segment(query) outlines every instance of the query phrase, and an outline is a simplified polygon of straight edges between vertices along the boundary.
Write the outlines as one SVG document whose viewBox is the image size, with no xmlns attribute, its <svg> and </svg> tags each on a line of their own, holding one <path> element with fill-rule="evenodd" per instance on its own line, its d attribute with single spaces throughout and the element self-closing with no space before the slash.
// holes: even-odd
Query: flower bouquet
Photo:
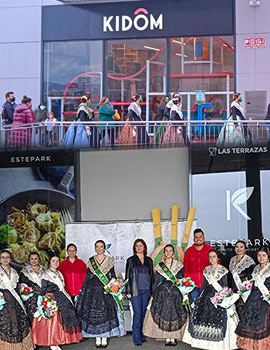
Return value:
<svg viewBox="0 0 270 350">
<path fill-rule="evenodd" d="M 245 281 L 241 284 L 238 292 L 244 301 L 245 303 L 247 299 L 251 292 L 252 287 L 253 285 L 253 281 L 251 280 L 247 280 Z"/>
<path fill-rule="evenodd" d="M 105 292 L 107 294 L 111 294 L 114 298 L 116 302 L 120 309 L 123 319 L 124 320 L 125 318 L 123 305 L 124 301 L 124 297 L 122 293 L 128 281 L 129 280 L 123 280 L 122 276 L 120 275 L 116 277 L 118 278 L 112 278 L 108 284 L 104 286 Z"/>
<path fill-rule="evenodd" d="M 46 319 L 49 319 L 56 315 L 57 309 L 58 311 L 58 306 L 56 300 L 48 296 L 39 296 L 38 299 L 37 305 L 37 309 L 33 316 L 36 318 L 38 318 L 39 322 L 42 318 Z"/>
<path fill-rule="evenodd" d="M 231 288 L 223 288 L 220 292 L 216 292 L 214 296 L 210 298 L 212 303 L 213 303 L 216 308 L 219 306 L 223 308 L 227 309 L 229 316 L 232 317 L 237 316 L 236 309 L 234 303 L 239 299 L 240 295 L 236 293 L 235 294 Z"/>
<path fill-rule="evenodd" d="M 32 288 L 27 286 L 27 284 L 21 283 L 20 286 L 20 294 L 23 301 L 26 301 L 33 296 L 33 292 Z"/>
<path fill-rule="evenodd" d="M 122 276 L 117 276 L 117 278 L 112 278 L 108 284 L 104 286 L 105 292 L 107 295 L 108 293 L 118 297 L 119 299 L 124 301 L 123 299 L 123 295 L 122 293 L 128 281 L 129 280 L 123 280 Z"/>
<path fill-rule="evenodd" d="M 192 277 L 185 277 L 187 278 L 180 279 L 177 284 L 177 286 L 183 296 L 183 300 L 182 304 L 185 305 L 187 305 L 190 311 L 190 306 L 188 294 L 193 291 L 193 289 L 196 287 L 196 283 L 190 278 Z"/>
<path fill-rule="evenodd" d="M 0 311 L 1 311 L 6 303 L 4 297 L 3 293 L 1 291 L 0 294 Z"/>
</svg>

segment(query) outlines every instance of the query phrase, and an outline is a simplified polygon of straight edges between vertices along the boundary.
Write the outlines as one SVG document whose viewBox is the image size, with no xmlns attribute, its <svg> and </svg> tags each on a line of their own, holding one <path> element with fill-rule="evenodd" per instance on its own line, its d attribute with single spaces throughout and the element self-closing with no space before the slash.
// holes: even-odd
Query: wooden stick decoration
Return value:
<svg viewBox="0 0 270 350">
<path fill-rule="evenodd" d="M 174 247 L 175 253 L 175 258 L 177 261 L 179 257 L 178 256 L 177 246 L 178 240 L 178 218 L 179 206 L 177 205 L 173 205 L 172 207 L 171 226 L 171 243 Z"/>
<path fill-rule="evenodd" d="M 181 247 L 183 251 L 184 253 L 186 249 L 188 244 L 191 230 L 195 215 L 196 209 L 196 207 L 190 207 L 190 208 L 186 224 L 182 241 Z"/>
<path fill-rule="evenodd" d="M 152 209 L 152 214 L 154 229 L 155 247 L 155 248 L 159 246 L 162 242 L 161 227 L 161 221 L 160 212 L 160 208 L 156 208 Z"/>
</svg>

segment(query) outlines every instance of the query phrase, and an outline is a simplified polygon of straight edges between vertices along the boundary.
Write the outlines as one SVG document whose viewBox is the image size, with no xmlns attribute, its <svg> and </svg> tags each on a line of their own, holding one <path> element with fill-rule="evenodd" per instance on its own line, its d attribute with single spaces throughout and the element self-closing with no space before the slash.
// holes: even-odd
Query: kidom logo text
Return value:
<svg viewBox="0 0 270 350">
<path fill-rule="evenodd" d="M 161 14 L 156 18 L 145 9 L 143 8 L 138 8 L 134 13 L 135 17 L 133 18 L 127 15 L 117 16 L 103 16 L 103 32 L 112 32 L 127 31 L 131 29 L 132 27 L 139 31 L 143 31 L 149 28 L 152 30 L 156 29 L 163 30 L 163 14 Z"/>
</svg>

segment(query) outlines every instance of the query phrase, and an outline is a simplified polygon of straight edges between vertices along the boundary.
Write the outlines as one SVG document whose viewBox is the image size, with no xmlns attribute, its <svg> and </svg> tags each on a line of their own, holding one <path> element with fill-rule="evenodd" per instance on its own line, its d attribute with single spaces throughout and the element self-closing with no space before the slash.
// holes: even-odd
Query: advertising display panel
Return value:
<svg viewBox="0 0 270 350">
<path fill-rule="evenodd" d="M 51 253 L 59 254 L 61 258 L 65 258 L 65 224 L 74 220 L 75 208 L 75 195 L 74 162 L 72 153 L 45 152 L 11 152 L 1 153 L 0 160 L 0 249 L 7 248 L 11 250 L 14 260 L 18 264 L 22 264 L 26 263 L 30 252 L 38 252 L 40 256 L 42 264 L 47 266 L 48 258 Z"/>
</svg>

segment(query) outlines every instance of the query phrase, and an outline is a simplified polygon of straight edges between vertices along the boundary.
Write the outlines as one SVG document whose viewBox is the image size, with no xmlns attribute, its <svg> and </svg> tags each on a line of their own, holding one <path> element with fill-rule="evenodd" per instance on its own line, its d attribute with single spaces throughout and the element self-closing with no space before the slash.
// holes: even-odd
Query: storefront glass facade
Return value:
<svg viewBox="0 0 270 350">
<path fill-rule="evenodd" d="M 113 16 L 118 4 L 99 8 L 95 7 L 96 16 L 92 18 L 91 6 L 62 6 L 56 11 L 65 11 L 66 17 L 71 16 L 81 18 L 81 27 L 85 26 L 86 35 L 93 40 L 81 40 L 82 33 L 71 32 L 70 28 L 65 28 L 66 23 L 55 22 L 55 33 L 46 24 L 46 10 L 43 16 L 44 23 L 43 82 L 43 98 L 57 110 L 58 119 L 64 111 L 66 119 L 72 119 L 78 105 L 78 98 L 83 95 L 90 95 L 95 108 L 101 96 L 105 95 L 125 113 L 131 97 L 137 93 L 149 98 L 149 119 L 154 120 L 161 97 L 176 91 L 182 92 L 183 111 L 196 112 L 195 105 L 195 90 L 204 90 L 213 94 L 207 94 L 207 100 L 214 104 L 210 112 L 216 117 L 225 113 L 228 103 L 228 97 L 225 93 L 234 89 L 234 46 L 233 25 L 224 26 L 214 19 L 209 25 L 206 15 L 217 17 L 209 12 L 214 10 L 212 4 L 213 0 L 208 0 L 203 3 L 199 0 L 193 0 L 194 8 L 185 7 L 184 0 L 177 13 L 186 20 L 184 11 L 194 14 L 197 6 L 201 7 L 200 13 L 205 23 L 191 23 L 182 28 L 174 29 L 170 22 L 172 15 L 171 9 L 166 13 L 154 12 L 156 7 L 154 1 L 152 9 L 148 11 L 151 1 L 135 11 L 145 11 L 149 17 L 142 15 L 139 22 L 131 19 L 124 23 L 121 16 Z M 215 10 L 232 17 L 232 10 L 226 1 L 221 1 Z M 103 31 L 98 32 L 99 22 L 103 15 Z M 127 23 L 132 23 L 137 29 L 126 30 Z M 133 6 L 130 12 L 135 8 L 142 2 L 126 6 Z M 200 35 L 204 32 L 213 34 L 205 35 Z M 170 35 L 174 31 L 177 36 Z M 92 28 L 94 20 L 96 25 Z"/>
</svg>

